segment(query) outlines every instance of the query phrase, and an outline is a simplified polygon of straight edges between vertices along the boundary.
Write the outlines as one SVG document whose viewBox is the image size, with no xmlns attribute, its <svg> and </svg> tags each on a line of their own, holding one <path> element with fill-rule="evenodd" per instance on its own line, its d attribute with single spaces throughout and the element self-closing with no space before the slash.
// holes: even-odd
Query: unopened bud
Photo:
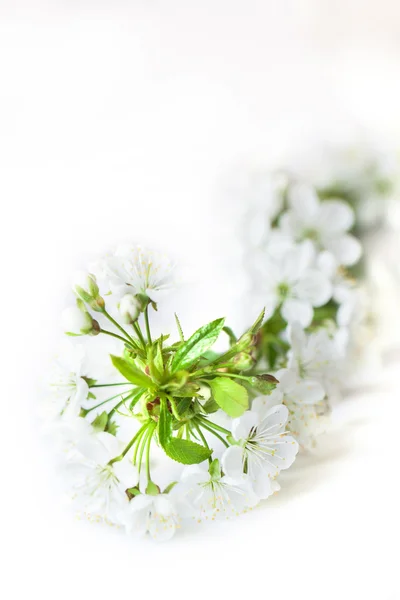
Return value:
<svg viewBox="0 0 400 600">
<path fill-rule="evenodd" d="M 241 352 L 234 357 L 233 362 L 235 366 L 235 368 L 241 370 L 245 370 L 249 369 L 253 366 L 255 361 L 254 361 L 253 357 L 249 354 L 244 352 Z"/>
<path fill-rule="evenodd" d="M 124 323 L 131 324 L 135 322 L 138 318 L 140 313 L 140 305 L 136 297 L 131 294 L 125 294 L 122 298 L 119 304 L 119 310 L 122 319 Z"/>
<path fill-rule="evenodd" d="M 62 318 L 63 327 L 65 332 L 70 335 L 81 335 L 94 334 L 98 333 L 98 329 L 96 327 L 97 322 L 93 320 L 90 314 L 86 310 L 82 302 L 78 300 L 76 306 L 69 307 L 63 311 Z"/>
<path fill-rule="evenodd" d="M 89 304 L 91 308 L 97 312 L 102 312 L 105 305 L 104 299 L 99 294 L 99 288 L 95 276 L 89 273 L 81 271 L 76 273 L 73 282 L 73 290 L 80 299 Z"/>
</svg>

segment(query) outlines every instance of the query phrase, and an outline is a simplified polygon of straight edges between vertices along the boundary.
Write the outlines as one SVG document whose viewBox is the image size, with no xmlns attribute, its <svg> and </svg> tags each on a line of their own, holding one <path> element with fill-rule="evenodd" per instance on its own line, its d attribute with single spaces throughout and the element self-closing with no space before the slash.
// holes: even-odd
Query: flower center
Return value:
<svg viewBox="0 0 400 600">
<path fill-rule="evenodd" d="M 281 301 L 284 301 L 289 296 L 290 288 L 288 284 L 284 282 L 283 282 L 278 285 L 277 290 L 278 295 Z"/>
</svg>

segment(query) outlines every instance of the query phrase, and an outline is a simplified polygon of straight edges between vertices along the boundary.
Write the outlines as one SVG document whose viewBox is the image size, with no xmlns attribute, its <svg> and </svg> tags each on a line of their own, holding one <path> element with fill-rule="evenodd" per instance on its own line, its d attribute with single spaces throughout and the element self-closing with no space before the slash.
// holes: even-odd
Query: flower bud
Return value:
<svg viewBox="0 0 400 600">
<path fill-rule="evenodd" d="M 83 304 L 83 302 L 78 300 L 76 306 L 69 307 L 63 311 L 62 318 L 63 327 L 65 332 L 70 335 L 82 335 L 91 334 L 95 335 L 98 331 L 98 326 L 97 322 L 93 320 L 90 314 L 86 310 Z"/>
<path fill-rule="evenodd" d="M 96 279 L 94 275 L 87 273 L 83 271 L 79 271 L 75 273 L 75 274 L 72 286 L 74 291 L 76 295 L 86 302 L 89 302 L 98 297 L 99 293 L 99 289 L 97 285 Z"/>
<path fill-rule="evenodd" d="M 251 354 L 245 352 L 241 352 L 234 357 L 233 362 L 236 369 L 241 370 L 247 370 L 254 366 L 255 361 Z"/>
<path fill-rule="evenodd" d="M 99 294 L 99 289 L 94 275 L 82 271 L 76 273 L 74 278 L 73 289 L 78 298 L 89 304 L 92 309 L 98 312 L 103 312 L 105 305 L 104 299 Z"/>
<path fill-rule="evenodd" d="M 131 294 L 125 294 L 122 298 L 119 304 L 119 309 L 122 319 L 124 323 L 131 324 L 135 322 L 138 318 L 140 313 L 140 304 L 136 298 L 136 297 Z"/>
</svg>

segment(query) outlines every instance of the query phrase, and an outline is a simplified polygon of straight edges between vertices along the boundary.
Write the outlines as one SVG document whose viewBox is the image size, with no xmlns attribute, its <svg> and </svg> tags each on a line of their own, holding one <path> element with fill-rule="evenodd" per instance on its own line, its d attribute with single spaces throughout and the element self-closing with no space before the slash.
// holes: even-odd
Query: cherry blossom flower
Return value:
<svg viewBox="0 0 400 600">
<path fill-rule="evenodd" d="M 66 468 L 67 474 L 71 482 L 75 500 L 78 506 L 91 515 L 96 515 L 116 523 L 120 523 L 129 502 L 126 490 L 136 485 L 138 481 L 138 473 L 127 454 L 122 460 L 110 462 L 122 452 L 123 444 L 114 436 L 106 432 L 100 432 L 95 435 L 83 436 L 75 442 L 75 451 L 68 459 Z"/>
<path fill-rule="evenodd" d="M 232 436 L 238 443 L 225 450 L 221 460 L 223 470 L 226 474 L 234 479 L 240 477 L 243 472 L 247 472 L 255 492 L 259 498 L 266 498 L 272 494 L 274 490 L 271 480 L 275 478 L 281 470 L 289 468 L 294 461 L 298 450 L 298 445 L 295 439 L 287 433 L 285 428 L 288 418 L 288 409 L 282 405 L 277 405 L 264 411 L 258 406 L 253 404 L 253 410 L 246 411 L 242 417 L 233 420 L 232 427 Z"/>
<path fill-rule="evenodd" d="M 306 184 L 295 184 L 289 188 L 289 210 L 282 215 L 279 222 L 281 230 L 286 232 L 299 242 L 306 239 L 312 240 L 318 250 L 328 250 L 334 255 L 339 264 L 348 266 L 356 263 L 360 258 L 362 251 L 360 242 L 347 232 L 353 227 L 355 217 L 352 208 L 345 202 L 339 199 L 331 199 L 320 201 L 314 189 Z"/>
<path fill-rule="evenodd" d="M 282 317 L 288 322 L 298 321 L 305 327 L 311 323 L 313 316 L 313 307 L 321 306 L 327 303 L 331 297 L 332 291 L 332 286 L 327 275 L 315 267 L 315 252 L 313 246 L 308 240 L 300 244 L 286 247 L 284 251 L 279 253 L 275 252 L 275 246 L 269 249 L 262 266 L 262 270 L 259 274 L 260 278 L 258 295 L 262 296 L 266 307 L 266 318 L 270 317 L 276 309 L 280 310 Z"/>
<path fill-rule="evenodd" d="M 194 465 L 185 469 L 182 475 L 182 488 L 191 508 L 191 515 L 200 519 L 228 518 L 240 514 L 248 508 L 254 507 L 259 501 L 251 486 L 250 479 L 242 472 L 235 478 L 222 474 L 218 459 L 215 459 L 208 470 L 201 465 Z"/>
</svg>

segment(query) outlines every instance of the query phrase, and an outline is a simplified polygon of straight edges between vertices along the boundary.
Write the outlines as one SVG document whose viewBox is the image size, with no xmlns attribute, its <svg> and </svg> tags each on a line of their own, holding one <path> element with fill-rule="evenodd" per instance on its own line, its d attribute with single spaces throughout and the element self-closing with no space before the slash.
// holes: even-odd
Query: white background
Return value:
<svg viewBox="0 0 400 600">
<path fill-rule="evenodd" d="M 399 132 L 400 9 L 397 2 L 364 0 L 230 0 L 130 0 L 21 2 L 0 0 L 0 169 L 2 285 L 2 369 L 1 476 L 3 597 L 96 598 L 168 595 L 173 589 L 178 598 L 194 595 L 241 597 L 254 594 L 265 597 L 400 599 L 398 579 L 398 396 L 394 383 L 395 370 L 386 374 L 382 388 L 364 391 L 346 403 L 336 416 L 336 426 L 312 455 L 303 456 L 284 480 L 282 492 L 258 509 L 234 522 L 200 526 L 163 546 L 127 539 L 119 532 L 72 520 L 59 502 L 35 417 L 36 395 L 60 331 L 59 312 L 72 299 L 68 294 L 70 273 L 117 241 L 129 239 L 161 248 L 182 263 L 192 285 L 183 286 L 167 309 L 166 322 L 177 307 L 187 330 L 225 314 L 233 324 L 242 323 L 239 211 L 234 192 L 236 179 L 249 166 L 274 164 L 291 146 L 306 147 L 312 137 L 330 138 L 367 127 L 375 134 L 395 139 Z"/>
</svg>

